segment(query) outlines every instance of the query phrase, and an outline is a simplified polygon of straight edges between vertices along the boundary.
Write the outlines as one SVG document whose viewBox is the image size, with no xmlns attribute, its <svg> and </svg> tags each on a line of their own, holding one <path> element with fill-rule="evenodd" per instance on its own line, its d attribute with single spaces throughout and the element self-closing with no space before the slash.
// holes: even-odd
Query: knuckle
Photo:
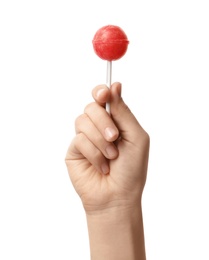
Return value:
<svg viewBox="0 0 209 260">
<path fill-rule="evenodd" d="M 86 114 L 82 114 L 78 116 L 75 120 L 75 126 L 77 127 L 81 125 L 87 118 L 87 115 Z"/>
<path fill-rule="evenodd" d="M 81 132 L 82 133 L 78 133 L 75 138 L 75 146 L 78 147 L 80 143 L 84 143 L 84 141 L 85 137 L 83 133 Z"/>
<path fill-rule="evenodd" d="M 92 109 L 93 105 L 94 107 L 95 102 L 90 102 L 92 103 L 87 104 L 84 109 L 84 113 L 88 114 Z"/>
</svg>

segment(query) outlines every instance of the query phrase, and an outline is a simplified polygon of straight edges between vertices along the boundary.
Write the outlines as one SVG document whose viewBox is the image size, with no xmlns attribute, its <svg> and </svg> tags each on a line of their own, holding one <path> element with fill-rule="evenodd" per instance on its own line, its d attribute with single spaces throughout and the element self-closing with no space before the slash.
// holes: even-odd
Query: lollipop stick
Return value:
<svg viewBox="0 0 209 260">
<path fill-rule="evenodd" d="M 110 88 L 111 84 L 112 74 L 112 61 L 107 61 L 107 72 L 106 77 L 107 75 L 106 79 L 106 83 L 109 88 Z M 107 103 L 106 106 L 106 110 L 110 115 L 110 103 Z"/>
</svg>

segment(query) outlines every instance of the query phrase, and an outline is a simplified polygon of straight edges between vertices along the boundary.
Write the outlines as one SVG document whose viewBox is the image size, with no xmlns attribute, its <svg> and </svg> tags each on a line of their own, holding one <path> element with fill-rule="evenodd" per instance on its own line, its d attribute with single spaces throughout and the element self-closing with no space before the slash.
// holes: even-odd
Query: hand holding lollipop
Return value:
<svg viewBox="0 0 209 260">
<path fill-rule="evenodd" d="M 144 238 L 143 221 L 141 202 L 142 194 L 146 180 L 149 150 L 149 137 L 130 110 L 120 95 L 121 89 L 121 84 L 117 82 L 111 85 L 111 89 L 107 91 L 106 86 L 102 85 L 98 86 L 91 91 L 95 102 L 92 102 L 85 107 L 83 114 L 80 115 L 75 122 L 76 135 L 73 139 L 67 153 L 66 162 L 71 180 L 74 187 L 81 199 L 86 213 L 91 258 L 103 260 L 110 259 L 146 259 Z M 95 36 L 93 42 L 95 52 L 102 59 L 107 60 L 108 65 L 107 74 L 108 87 L 111 83 L 111 62 L 120 58 L 124 55 L 127 49 L 128 43 L 127 37 L 119 27 L 113 26 L 105 26 L 98 31 Z M 107 114 L 103 106 L 104 102 L 111 102 L 111 117 Z M 98 94 L 103 88 L 109 95 L 102 96 Z M 94 113 L 96 108 L 98 113 Z M 111 100 L 108 99 L 110 94 Z"/>
<path fill-rule="evenodd" d="M 125 33 L 120 27 L 113 25 L 106 25 L 108 26 L 104 26 L 98 30 L 94 36 L 93 41 L 93 47 L 95 52 L 101 59 L 106 60 L 107 60 L 107 86 L 109 87 L 111 86 L 112 68 L 112 61 L 120 59 L 125 53 L 126 53 L 129 41 Z M 110 107 L 108 103 L 106 108 L 109 113 L 110 113 Z"/>
</svg>

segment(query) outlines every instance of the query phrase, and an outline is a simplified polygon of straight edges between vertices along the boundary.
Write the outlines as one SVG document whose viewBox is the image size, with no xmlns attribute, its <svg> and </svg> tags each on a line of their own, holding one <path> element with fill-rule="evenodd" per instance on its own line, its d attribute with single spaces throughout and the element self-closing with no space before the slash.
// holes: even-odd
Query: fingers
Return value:
<svg viewBox="0 0 209 260">
<path fill-rule="evenodd" d="M 98 130 L 107 141 L 111 142 L 115 141 L 118 137 L 119 136 L 119 132 L 118 129 L 109 115 L 104 108 L 99 105 L 98 103 L 94 102 L 88 105 L 87 105 L 84 111 L 89 117 Z"/>
<path fill-rule="evenodd" d="M 119 133 L 117 128 L 107 112 L 104 107 L 95 102 L 87 105 L 84 111 L 84 114 L 81 115 L 76 119 L 75 124 L 76 136 L 71 145 L 68 154 L 68 158 L 71 158 L 70 160 L 85 159 L 92 165 L 100 172 L 106 174 L 109 172 L 109 168 L 108 159 L 115 159 L 118 155 L 118 150 L 113 142 L 118 138 Z"/>
<path fill-rule="evenodd" d="M 107 160 L 100 150 L 82 133 L 81 133 L 76 135 L 76 136 L 73 140 L 68 150 L 66 158 L 66 162 L 70 164 L 70 161 L 83 161 L 83 165 L 85 169 L 88 167 L 93 165 L 96 170 L 101 173 L 106 174 L 109 172 L 109 166 Z M 87 159 L 88 160 L 83 160 L 83 159 Z"/>
<path fill-rule="evenodd" d="M 87 114 L 83 114 L 76 119 L 75 127 L 76 129 L 76 133 L 79 134 L 81 133 L 85 135 L 88 139 L 103 155 L 104 156 L 109 159 L 113 159 L 117 157 L 118 153 L 117 149 L 113 143 L 112 142 L 108 142 L 103 136 L 101 132 L 100 132 L 95 124 L 98 124 L 99 122 L 96 121 L 94 125 L 89 116 Z"/>
</svg>

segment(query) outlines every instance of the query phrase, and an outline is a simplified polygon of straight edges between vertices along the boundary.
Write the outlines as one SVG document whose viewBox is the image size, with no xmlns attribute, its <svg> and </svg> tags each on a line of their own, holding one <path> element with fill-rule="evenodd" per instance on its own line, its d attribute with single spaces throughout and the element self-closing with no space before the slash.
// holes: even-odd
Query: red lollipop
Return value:
<svg viewBox="0 0 209 260">
<path fill-rule="evenodd" d="M 110 87 L 111 83 L 112 65 L 112 61 L 120 59 L 126 53 L 128 46 L 129 41 L 125 33 L 119 26 L 111 25 L 106 25 L 99 29 L 94 36 L 93 41 L 92 39 L 93 47 L 95 52 L 101 59 L 106 60 L 107 60 L 107 86 Z M 107 106 L 107 110 L 110 114 L 110 108 L 108 103 Z"/>
<path fill-rule="evenodd" d="M 96 33 L 93 39 L 93 47 L 96 54 L 102 59 L 109 61 L 111 61 L 119 59 L 126 53 L 128 45 L 129 42 L 125 33 L 120 27 L 112 25 L 108 25 L 99 29 Z"/>
</svg>

